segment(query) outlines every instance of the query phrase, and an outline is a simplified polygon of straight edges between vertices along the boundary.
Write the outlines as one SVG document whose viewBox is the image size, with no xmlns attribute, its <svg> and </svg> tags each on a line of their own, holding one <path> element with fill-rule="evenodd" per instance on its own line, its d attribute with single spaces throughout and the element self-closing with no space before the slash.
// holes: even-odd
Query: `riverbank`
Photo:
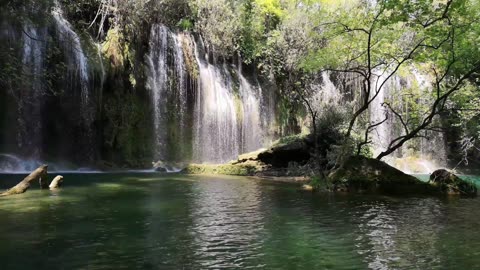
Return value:
<svg viewBox="0 0 480 270">
<path fill-rule="evenodd" d="M 455 195 L 476 196 L 477 188 L 474 183 L 460 178 L 445 170 L 440 170 L 433 173 L 428 181 L 423 181 L 416 177 L 405 173 L 381 161 L 361 156 L 353 156 L 347 159 L 337 168 L 330 173 L 326 179 L 322 179 L 311 169 L 312 157 L 309 152 L 308 137 L 298 137 L 286 142 L 277 142 L 271 148 L 241 155 L 237 159 L 226 164 L 189 164 L 181 173 L 193 175 L 221 175 L 252 176 L 271 181 L 294 183 L 300 185 L 308 190 L 315 190 L 322 189 L 335 192 L 362 193 L 382 193 L 398 195 L 424 194 L 429 195 Z"/>
</svg>

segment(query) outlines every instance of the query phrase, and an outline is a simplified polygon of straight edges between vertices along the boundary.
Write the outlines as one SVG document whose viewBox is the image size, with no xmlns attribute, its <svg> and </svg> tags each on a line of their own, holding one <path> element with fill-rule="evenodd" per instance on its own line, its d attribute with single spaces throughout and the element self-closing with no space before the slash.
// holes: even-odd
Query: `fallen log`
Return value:
<svg viewBox="0 0 480 270">
<path fill-rule="evenodd" d="M 41 184 L 47 180 L 47 171 L 48 165 L 43 165 L 39 167 L 25 178 L 22 181 L 12 188 L 0 194 L 0 196 L 7 196 L 12 195 L 21 194 L 27 191 L 30 186 L 32 182 L 39 181 Z"/>
<path fill-rule="evenodd" d="M 63 178 L 64 180 L 63 176 L 59 175 L 55 177 L 50 184 L 49 187 L 51 190 L 56 189 L 60 187 L 61 187 L 61 186 L 63 182 Z"/>
</svg>

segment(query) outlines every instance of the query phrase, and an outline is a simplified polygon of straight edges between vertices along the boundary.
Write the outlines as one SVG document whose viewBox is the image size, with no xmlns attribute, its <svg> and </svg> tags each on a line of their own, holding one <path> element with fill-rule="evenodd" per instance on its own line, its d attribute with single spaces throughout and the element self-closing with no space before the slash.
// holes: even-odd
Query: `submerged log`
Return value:
<svg viewBox="0 0 480 270">
<path fill-rule="evenodd" d="M 60 187 L 62 187 L 60 186 L 64 183 L 63 182 L 64 177 L 60 175 L 59 175 L 55 177 L 50 184 L 49 187 L 52 191 L 52 189 L 56 189 Z"/>
<path fill-rule="evenodd" d="M 20 194 L 26 192 L 30 186 L 32 182 L 39 181 L 40 183 L 45 182 L 46 182 L 47 172 L 48 165 L 42 165 L 25 178 L 22 181 L 12 188 L 0 194 L 0 196 L 7 196 L 11 195 Z"/>
</svg>

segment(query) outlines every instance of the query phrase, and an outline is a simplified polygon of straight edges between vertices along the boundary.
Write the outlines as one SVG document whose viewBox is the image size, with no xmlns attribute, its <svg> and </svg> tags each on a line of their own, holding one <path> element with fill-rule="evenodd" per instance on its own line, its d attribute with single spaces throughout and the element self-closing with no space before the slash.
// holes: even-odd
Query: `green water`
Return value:
<svg viewBox="0 0 480 270">
<path fill-rule="evenodd" d="M 480 199 L 457 198 L 411 197 L 406 198 L 359 195 L 325 195 L 300 192 L 290 185 L 263 182 L 245 178 L 221 177 L 190 177 L 175 175 L 162 176 L 151 174 L 79 174 L 65 175 L 65 188 L 56 192 L 33 189 L 22 195 L 0 199 L 0 269 L 258 269 L 480 269 Z M 20 175 L 0 175 L 0 179 L 9 179 L 0 184 L 2 189 L 22 178 Z"/>
</svg>

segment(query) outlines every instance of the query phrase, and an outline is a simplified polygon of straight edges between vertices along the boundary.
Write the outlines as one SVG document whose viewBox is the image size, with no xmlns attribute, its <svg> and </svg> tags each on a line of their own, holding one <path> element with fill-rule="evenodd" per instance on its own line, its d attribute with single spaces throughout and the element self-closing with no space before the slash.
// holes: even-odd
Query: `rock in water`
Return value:
<svg viewBox="0 0 480 270">
<path fill-rule="evenodd" d="M 49 186 L 50 189 L 55 189 L 61 187 L 61 186 L 63 183 L 63 181 L 64 177 L 60 175 L 59 175 L 55 177 L 52 181 Z"/>
<path fill-rule="evenodd" d="M 167 172 L 167 168 L 166 164 L 163 161 L 159 160 L 161 161 L 153 162 L 152 161 L 152 165 L 154 169 L 154 171 L 159 172 Z"/>
<path fill-rule="evenodd" d="M 430 178 L 430 182 L 435 186 L 440 187 L 441 191 L 447 194 L 454 195 L 477 195 L 477 187 L 472 183 L 468 182 L 464 180 L 452 173 L 444 169 L 439 170 L 435 171 L 431 174 Z"/>
<path fill-rule="evenodd" d="M 392 194 L 433 194 L 438 193 L 437 189 L 433 186 L 405 173 L 379 160 L 358 156 L 353 156 L 346 160 L 344 164 L 338 169 L 329 175 L 329 182 L 332 184 L 335 191 L 362 192 L 382 192 Z"/>
</svg>

